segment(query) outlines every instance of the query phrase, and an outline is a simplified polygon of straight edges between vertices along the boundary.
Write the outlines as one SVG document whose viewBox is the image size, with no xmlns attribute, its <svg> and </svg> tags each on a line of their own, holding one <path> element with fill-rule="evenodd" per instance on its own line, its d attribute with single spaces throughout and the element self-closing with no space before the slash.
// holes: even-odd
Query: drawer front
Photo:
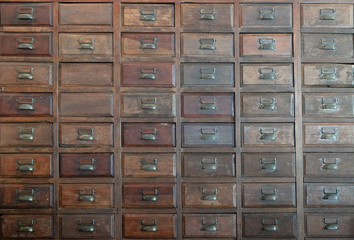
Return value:
<svg viewBox="0 0 354 240">
<path fill-rule="evenodd" d="M 181 38 L 181 56 L 213 56 L 234 57 L 234 46 L 233 44 L 234 38 L 233 34 L 208 33 L 182 33 Z"/>
<path fill-rule="evenodd" d="M 138 154 L 134 154 L 124 153 L 122 157 L 122 161 L 123 175 L 125 177 L 176 177 L 176 154 L 172 153 L 154 153 Z"/>
<path fill-rule="evenodd" d="M 113 177 L 114 173 L 114 158 L 112 153 L 95 153 L 91 154 L 87 153 L 83 153 L 73 154 L 64 153 L 60 155 L 60 177 Z"/>
<path fill-rule="evenodd" d="M 275 124 L 268 123 L 264 124 L 243 124 L 243 141 L 242 145 L 246 147 L 251 146 L 285 146 L 283 147 L 290 146 L 294 146 L 294 125 L 291 123 L 279 123 Z"/>
<path fill-rule="evenodd" d="M 302 36 L 302 56 L 305 57 L 330 58 L 353 58 L 353 34 L 311 34 L 303 33 Z"/>
<path fill-rule="evenodd" d="M 3 177 L 46 177 L 46 178 L 53 177 L 53 171 L 52 154 L 0 154 L 0 176 Z"/>
<path fill-rule="evenodd" d="M 232 147 L 235 145 L 234 128 L 234 124 L 225 124 L 221 123 L 215 124 L 209 123 L 211 124 L 203 123 L 186 123 L 182 125 L 182 147 L 208 147 L 212 146 L 225 147 Z"/>
<path fill-rule="evenodd" d="M 296 207 L 296 203 L 295 184 L 293 183 L 245 183 L 242 187 L 243 197 L 242 195 L 243 201 L 243 207 Z"/>
<path fill-rule="evenodd" d="M 176 145 L 175 134 L 175 123 L 123 123 L 123 146 L 126 147 L 173 147 Z"/>
<path fill-rule="evenodd" d="M 176 116 L 176 103 L 175 94 L 157 93 L 143 94 L 145 93 L 127 93 L 122 96 L 122 105 L 123 116 L 128 117 L 172 117 Z"/>
<path fill-rule="evenodd" d="M 143 184 L 139 183 L 138 184 L 132 183 L 134 184 L 123 184 L 123 207 L 132 208 L 172 208 L 176 207 L 176 188 L 175 184 L 163 184 L 147 183 Z"/>
<path fill-rule="evenodd" d="M 183 214 L 183 237 L 192 237 L 190 238 L 198 237 L 203 238 L 201 237 L 210 238 L 236 238 L 236 214 Z"/>
<path fill-rule="evenodd" d="M 2 123 L 0 126 L 0 146 L 34 146 L 51 147 L 53 144 L 53 138 L 52 136 L 53 132 L 52 127 L 53 127 L 51 123 Z"/>
<path fill-rule="evenodd" d="M 34 26 L 53 26 L 52 9 L 52 3 L 1 3 L 0 7 L 1 25 L 7 26 L 8 25 L 19 26 L 23 25 Z"/>
<path fill-rule="evenodd" d="M 22 55 L 27 56 L 52 56 L 52 33 L 0 33 L 0 40 L 2 44 L 0 46 L 0 55 L 7 56 L 18 56 Z"/>
<path fill-rule="evenodd" d="M 305 214 L 306 232 L 307 237 L 354 237 L 353 230 L 352 232 L 352 227 L 354 223 L 354 216 L 351 214 L 339 214 L 341 215 L 335 214 L 325 213 L 317 214 L 315 213 Z"/>
<path fill-rule="evenodd" d="M 354 85 L 354 82 L 352 78 L 353 72 L 353 65 L 337 64 L 314 64 L 316 65 L 310 64 L 305 64 L 302 66 L 303 72 L 303 82 L 305 86 L 318 87 L 350 87 Z"/>
<path fill-rule="evenodd" d="M 177 232 L 175 226 L 177 222 L 177 216 L 172 214 L 123 214 L 123 237 L 129 238 L 150 239 L 163 239 L 176 238 Z"/>
<path fill-rule="evenodd" d="M 95 87 L 108 87 L 113 86 L 113 65 L 110 63 L 60 63 L 59 84 L 63 87 L 76 87 L 80 86 Z"/>
<path fill-rule="evenodd" d="M 113 11 L 113 7 L 111 3 L 81 3 L 77 4 L 69 3 L 71 4 L 59 3 L 59 24 L 62 25 L 106 25 L 111 26 L 113 21 L 112 15 Z"/>
<path fill-rule="evenodd" d="M 114 195 L 113 184 L 60 184 L 59 190 L 60 198 L 60 207 L 65 208 L 113 208 L 113 203 Z"/>
<path fill-rule="evenodd" d="M 174 4 L 124 4 L 122 8 L 123 16 L 123 26 L 150 27 L 174 27 Z"/>
<path fill-rule="evenodd" d="M 206 208 L 236 208 L 236 184 L 230 183 L 209 184 L 197 183 L 191 184 L 183 184 L 183 207 L 187 207 Z"/>
<path fill-rule="evenodd" d="M 156 55 L 171 56 L 175 56 L 174 41 L 174 33 L 122 33 L 122 55 L 136 55 L 147 56 Z"/>
<path fill-rule="evenodd" d="M 190 177 L 235 177 L 235 154 L 231 153 L 183 153 L 183 176 Z"/>
<path fill-rule="evenodd" d="M 241 56 L 260 57 L 258 56 L 273 57 L 277 56 L 282 57 L 292 57 L 292 35 L 290 34 L 241 34 Z"/>
<path fill-rule="evenodd" d="M 64 123 L 59 126 L 59 141 L 61 147 L 80 146 L 86 147 L 93 146 L 113 146 L 113 124 L 105 123 L 100 124 L 98 123 L 91 123 L 93 124 L 85 123 L 76 124 L 72 123 Z"/>
<path fill-rule="evenodd" d="M 242 173 L 244 177 L 295 177 L 295 153 L 243 153 L 242 156 Z"/>
<path fill-rule="evenodd" d="M 14 209 L 41 208 L 53 208 L 53 185 L 49 184 L 0 184 L 0 208 L 7 209 L 11 208 Z"/>
</svg>

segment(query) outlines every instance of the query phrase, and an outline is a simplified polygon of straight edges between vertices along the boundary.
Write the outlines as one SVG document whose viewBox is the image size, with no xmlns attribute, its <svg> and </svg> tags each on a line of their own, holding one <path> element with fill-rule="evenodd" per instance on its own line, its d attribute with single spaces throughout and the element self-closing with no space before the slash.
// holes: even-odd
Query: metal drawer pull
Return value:
<svg viewBox="0 0 354 240">
<path fill-rule="evenodd" d="M 327 39 L 323 38 L 322 40 L 321 38 L 321 45 L 320 49 L 323 50 L 336 50 L 336 46 L 337 40 L 335 39 Z"/>
<path fill-rule="evenodd" d="M 34 69 L 30 67 L 28 68 L 17 68 L 16 70 L 18 74 L 17 77 L 19 79 L 25 79 L 32 80 L 34 78 L 32 74 L 33 74 L 34 70 Z"/>
<path fill-rule="evenodd" d="M 141 189 L 140 192 L 142 195 L 142 196 L 141 200 L 144 201 L 150 201 L 157 202 L 158 200 L 158 189 Z"/>
<path fill-rule="evenodd" d="M 17 232 L 24 233 L 33 233 L 34 231 L 34 226 L 35 222 L 32 218 L 31 220 L 17 220 L 17 223 L 18 227 Z"/>
<path fill-rule="evenodd" d="M 147 232 L 154 232 L 158 231 L 158 230 L 157 226 L 158 222 L 155 218 L 154 220 L 153 218 L 152 223 L 145 223 L 145 220 L 140 220 L 140 222 L 141 226 L 140 231 Z"/>
<path fill-rule="evenodd" d="M 216 79 L 215 72 L 216 74 L 216 69 L 214 68 L 200 68 L 200 79 L 209 80 L 214 80 Z"/>
<path fill-rule="evenodd" d="M 274 110 L 278 107 L 275 106 L 276 100 L 275 98 L 260 98 L 259 101 L 260 104 L 259 109 L 270 110 Z"/>
<path fill-rule="evenodd" d="M 18 44 L 17 48 L 20 49 L 25 49 L 34 50 L 35 48 L 33 44 L 34 44 L 35 40 L 34 38 L 30 37 L 21 37 L 17 39 Z"/>
<path fill-rule="evenodd" d="M 263 8 L 265 9 L 260 9 L 258 10 L 259 14 L 259 19 L 262 20 L 274 20 L 274 17 L 275 9 L 271 8 Z"/>
<path fill-rule="evenodd" d="M 216 13 L 215 9 L 200 9 L 200 16 L 201 14 L 200 19 L 203 20 L 215 20 L 215 13 Z"/>
<path fill-rule="evenodd" d="M 263 159 L 260 159 L 261 166 L 261 170 L 270 171 L 268 172 L 273 172 L 277 170 L 277 159 L 275 158 L 271 159 L 267 159 L 261 158 Z"/>
<path fill-rule="evenodd" d="M 276 78 L 276 69 L 274 68 L 262 68 L 258 70 L 259 74 L 260 74 L 258 78 L 258 79 L 263 80 L 275 80 Z"/>
<path fill-rule="evenodd" d="M 200 41 L 200 49 L 205 50 L 214 50 L 216 49 L 215 42 L 216 44 L 216 39 L 214 38 L 201 38 Z"/>
<path fill-rule="evenodd" d="M 319 69 L 319 74 L 318 78 L 321 80 L 328 81 L 337 81 L 337 74 L 338 70 L 337 68 L 325 67 L 321 67 L 323 68 Z"/>
<path fill-rule="evenodd" d="M 95 221 L 93 218 L 90 222 L 86 223 L 82 223 L 81 219 L 76 223 L 80 226 L 78 228 L 79 232 L 95 232 Z"/>
<path fill-rule="evenodd" d="M 86 160 L 79 160 L 79 170 L 88 171 L 94 171 L 96 168 L 94 164 L 95 164 L 96 161 L 93 157 L 92 159 L 88 161 Z"/>
<path fill-rule="evenodd" d="M 277 189 L 261 189 L 261 200 L 270 201 L 276 201 L 277 199 L 277 195 L 276 195 L 278 191 Z"/>
<path fill-rule="evenodd" d="M 200 109 L 203 110 L 216 110 L 216 99 L 214 98 L 201 98 L 200 101 L 201 104 Z"/>
<path fill-rule="evenodd" d="M 34 8 L 28 7 L 24 7 L 22 8 L 18 8 L 17 11 L 17 19 L 22 20 L 33 21 L 35 19 L 34 14 Z"/>
<path fill-rule="evenodd" d="M 337 110 L 338 108 L 338 98 L 334 97 L 330 98 L 321 98 L 321 109 L 326 110 Z"/>
<path fill-rule="evenodd" d="M 35 170 L 34 166 L 35 160 L 33 159 L 25 159 L 21 160 L 17 160 L 17 165 L 18 163 L 17 170 L 25 172 L 33 172 Z"/>
<path fill-rule="evenodd" d="M 16 101 L 19 105 L 18 106 L 19 111 L 20 110 L 31 110 L 31 111 L 35 110 L 35 107 L 33 106 L 34 100 L 33 98 L 20 98 L 16 99 Z"/>
<path fill-rule="evenodd" d="M 205 141 L 212 140 L 216 140 L 217 138 L 216 133 L 217 135 L 217 129 L 201 129 L 201 135 L 202 133 L 201 140 Z"/>
<path fill-rule="evenodd" d="M 217 226 L 218 222 L 219 222 L 218 219 L 210 218 L 203 218 L 205 219 L 201 219 L 201 226 L 200 231 L 215 232 L 219 230 Z"/>
<path fill-rule="evenodd" d="M 320 132 L 321 134 L 320 139 L 334 141 L 338 139 L 338 129 L 336 128 L 320 128 Z"/>
<path fill-rule="evenodd" d="M 217 167 L 217 158 L 202 158 L 201 161 L 201 169 L 204 170 L 216 171 Z"/>
<path fill-rule="evenodd" d="M 34 200 L 34 196 L 35 190 L 33 189 L 17 189 L 16 192 L 17 198 L 16 196 L 16 201 L 19 202 L 33 202 Z"/>
<path fill-rule="evenodd" d="M 262 231 L 277 231 L 278 229 L 277 225 L 278 223 L 278 219 L 271 219 L 265 220 L 267 219 L 261 219 L 262 229 Z"/>
<path fill-rule="evenodd" d="M 90 193 L 87 193 L 87 191 L 78 190 L 78 195 L 79 195 L 77 200 L 79 201 L 86 202 L 94 202 L 95 200 L 95 196 L 94 196 L 96 192 L 95 191 L 93 188 L 91 191 L 90 189 Z"/>
<path fill-rule="evenodd" d="M 324 187 L 323 192 L 324 196 L 323 197 L 324 200 L 339 200 L 339 195 L 338 197 L 339 189 L 337 189 L 334 191 L 327 191 Z"/>
<path fill-rule="evenodd" d="M 157 98 L 142 98 L 141 101 L 141 108 L 144 110 L 156 110 L 157 108 L 157 104 L 156 106 L 157 100 Z"/>
<path fill-rule="evenodd" d="M 258 49 L 261 50 L 275 50 L 275 45 L 276 39 L 270 38 L 261 38 L 259 39 L 258 40 L 259 45 Z"/>
<path fill-rule="evenodd" d="M 142 159 L 140 160 L 141 166 L 141 170 L 148 171 L 157 171 L 157 167 L 158 159 L 154 158 L 156 159 L 149 160 L 151 159 Z"/>
<path fill-rule="evenodd" d="M 157 49 L 157 38 L 141 38 L 139 39 L 141 46 L 140 44 L 140 49 Z"/>
<path fill-rule="evenodd" d="M 140 77 L 138 78 L 143 79 L 150 79 L 155 80 L 156 78 L 156 71 L 157 69 L 155 67 L 151 68 L 141 68 L 143 67 L 139 68 L 140 73 Z"/>
<path fill-rule="evenodd" d="M 218 189 L 200 189 L 200 191 L 202 194 L 201 200 L 212 201 L 217 201 L 218 199 L 218 195 L 217 197 L 218 191 Z"/>
<path fill-rule="evenodd" d="M 140 19 L 142 21 L 156 21 L 156 17 L 157 11 L 154 9 L 141 9 L 140 12 L 140 16 L 141 14 Z"/>
<path fill-rule="evenodd" d="M 320 158 L 321 164 L 322 162 L 322 166 L 321 168 L 325 170 L 339 170 L 338 163 L 342 160 L 339 158 L 332 158 L 334 159 L 328 158 Z"/>
<path fill-rule="evenodd" d="M 19 128 L 17 129 L 18 135 L 18 139 L 21 140 L 34 140 L 34 132 L 35 132 L 34 128 Z"/>
<path fill-rule="evenodd" d="M 331 219 L 323 218 L 322 220 L 323 224 L 323 228 L 321 229 L 326 230 L 337 230 L 339 229 L 339 225 L 338 225 L 340 220 L 338 219 L 340 218 Z"/>
<path fill-rule="evenodd" d="M 336 9 L 330 9 L 326 8 L 328 9 L 321 9 L 319 10 L 320 16 L 320 20 L 335 20 L 335 17 Z"/>
<path fill-rule="evenodd" d="M 157 129 L 153 128 L 155 129 L 142 129 L 138 130 L 141 132 L 141 139 L 144 140 L 156 140 Z"/>
<path fill-rule="evenodd" d="M 94 38 L 80 38 L 77 40 L 79 44 L 78 49 L 83 49 L 94 50 L 95 48 L 94 44 L 95 40 Z"/>
<path fill-rule="evenodd" d="M 260 128 L 260 135 L 261 133 L 260 139 L 263 140 L 276 140 L 276 135 L 277 129 L 273 128 Z"/>
<path fill-rule="evenodd" d="M 78 128 L 78 140 L 89 141 L 93 141 L 94 139 L 94 132 L 95 132 L 93 128 Z"/>
</svg>

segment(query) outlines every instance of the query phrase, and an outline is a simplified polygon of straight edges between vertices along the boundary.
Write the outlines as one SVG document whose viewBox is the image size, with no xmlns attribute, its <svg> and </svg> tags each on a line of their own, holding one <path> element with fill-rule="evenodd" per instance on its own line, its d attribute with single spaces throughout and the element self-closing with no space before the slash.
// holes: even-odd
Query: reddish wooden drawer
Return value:
<svg viewBox="0 0 354 240">
<path fill-rule="evenodd" d="M 352 232 L 352 227 L 354 223 L 354 216 L 351 214 L 344 214 L 322 213 L 309 213 L 305 215 L 305 226 L 306 236 L 311 237 L 332 237 L 336 238 L 349 237 L 354 237 L 353 230 Z"/>
</svg>

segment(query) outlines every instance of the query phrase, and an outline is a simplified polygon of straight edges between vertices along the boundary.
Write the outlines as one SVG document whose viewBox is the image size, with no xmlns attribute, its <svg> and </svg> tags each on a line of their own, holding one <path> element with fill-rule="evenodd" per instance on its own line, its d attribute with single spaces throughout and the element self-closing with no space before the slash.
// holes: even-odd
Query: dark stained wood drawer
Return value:
<svg viewBox="0 0 354 240">
<path fill-rule="evenodd" d="M 123 214 L 123 237 L 129 238 L 148 239 L 167 239 L 176 238 L 177 231 L 175 226 L 177 221 L 177 216 L 172 214 L 142 214 Z"/>
<path fill-rule="evenodd" d="M 354 216 L 351 214 L 341 214 L 319 213 L 310 213 L 305 215 L 305 222 L 306 236 L 311 237 L 333 237 L 337 238 L 342 237 L 354 237 L 354 234 L 352 230 L 352 227 L 354 223 Z"/>
<path fill-rule="evenodd" d="M 112 153 L 78 153 L 74 154 L 64 153 L 60 155 L 60 176 L 63 177 L 113 177 L 114 173 L 114 164 L 113 166 L 114 159 Z"/>
<path fill-rule="evenodd" d="M 190 208 L 190 207 L 205 208 L 236 208 L 236 184 L 230 183 L 187 183 L 183 185 L 183 207 Z"/>
<path fill-rule="evenodd" d="M 11 208 L 17 209 L 40 208 L 53 208 L 53 185 L 49 184 L 0 184 L 0 208 L 6 209 Z"/>
</svg>

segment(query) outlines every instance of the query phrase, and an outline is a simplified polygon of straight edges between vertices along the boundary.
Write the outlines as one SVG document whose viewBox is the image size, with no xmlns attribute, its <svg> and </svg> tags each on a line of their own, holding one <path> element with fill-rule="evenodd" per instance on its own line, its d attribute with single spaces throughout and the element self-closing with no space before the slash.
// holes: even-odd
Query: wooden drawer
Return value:
<svg viewBox="0 0 354 240">
<path fill-rule="evenodd" d="M 34 146 L 49 147 L 53 145 L 53 137 L 52 124 L 50 123 L 0 123 L 0 146 Z"/>
<path fill-rule="evenodd" d="M 115 226 L 114 221 L 114 214 L 99 214 L 64 214 L 60 215 L 59 219 L 60 223 L 60 230 L 61 228 L 60 234 L 61 238 L 77 238 L 96 239 L 109 238 L 114 237 L 114 230 Z"/>
<path fill-rule="evenodd" d="M 53 177 L 53 171 L 52 154 L 30 154 L 0 154 L 0 177 L 22 177 L 20 178 L 29 177 Z"/>
<path fill-rule="evenodd" d="M 148 27 L 174 27 L 174 4 L 123 4 L 122 9 L 122 25 L 125 26 Z"/>
<path fill-rule="evenodd" d="M 172 208 L 176 207 L 176 188 L 175 184 L 166 184 L 144 183 L 135 183 L 131 184 L 123 184 L 123 207 L 130 208 Z"/>
<path fill-rule="evenodd" d="M 182 125 L 182 147 L 209 147 L 213 146 L 224 147 L 232 147 L 235 145 L 234 128 L 234 124 L 218 123 L 186 123 Z"/>
<path fill-rule="evenodd" d="M 59 126 L 59 138 L 60 146 L 63 147 L 78 146 L 82 147 L 97 146 L 113 146 L 113 124 L 107 123 L 64 123 Z"/>
<path fill-rule="evenodd" d="M 1 25 L 7 26 L 5 25 L 22 26 L 20 25 L 29 26 L 53 26 L 52 9 L 52 3 L 2 3 L 0 6 L 0 14 L 1 18 L 0 19 Z"/>
<path fill-rule="evenodd" d="M 277 208 L 284 207 L 296 207 L 296 192 L 294 183 L 246 183 L 242 185 L 243 199 L 243 207 L 279 207 Z"/>
<path fill-rule="evenodd" d="M 123 176 L 126 177 L 176 177 L 176 153 L 148 153 L 140 154 L 132 153 L 134 154 L 124 153 L 122 157 L 122 162 Z"/>
<path fill-rule="evenodd" d="M 123 116 L 128 117 L 172 117 L 176 116 L 176 103 L 175 94 L 165 93 L 127 93 L 122 95 L 122 112 Z"/>
<path fill-rule="evenodd" d="M 175 134 L 175 123 L 123 123 L 123 146 L 126 147 L 173 147 L 176 145 Z"/>
<path fill-rule="evenodd" d="M 241 56 L 254 57 L 292 57 L 292 35 L 290 34 L 240 34 L 241 50 Z"/>
<path fill-rule="evenodd" d="M 77 3 L 79 4 L 71 3 L 68 4 L 64 3 L 59 3 L 59 24 L 62 25 L 106 25 L 111 26 L 113 21 L 112 12 L 113 14 L 113 7 L 111 3 Z"/>
<path fill-rule="evenodd" d="M 108 33 L 84 33 L 80 34 L 74 33 L 59 33 L 59 56 L 81 55 L 82 56 L 101 56 L 108 57 L 113 55 L 113 49 L 112 51 L 113 45 L 112 34 Z"/>
<path fill-rule="evenodd" d="M 2 215 L 0 219 L 1 224 L 1 237 L 4 239 L 32 239 L 53 238 L 54 236 L 54 231 L 53 216 L 49 215 Z"/>
<path fill-rule="evenodd" d="M 353 34 L 318 34 L 302 33 L 302 57 L 329 58 L 353 58 Z"/>
<path fill-rule="evenodd" d="M 52 94 L 32 93 L 0 93 L 0 116 L 34 116 L 38 117 L 47 116 L 52 116 Z"/>
<path fill-rule="evenodd" d="M 289 147 L 295 145 L 294 140 L 294 125 L 291 123 L 261 123 L 257 124 L 243 124 L 243 141 L 242 145 L 246 147 L 253 146 L 264 146 L 268 147 L 273 145 L 274 146 L 280 146 Z"/>
<path fill-rule="evenodd" d="M 158 55 L 167 56 L 175 56 L 174 41 L 174 33 L 122 33 L 121 42 L 122 40 L 122 55 L 135 56 L 133 55 L 150 56 Z"/>
<path fill-rule="evenodd" d="M 190 207 L 203 208 L 236 208 L 236 184 L 230 183 L 204 184 L 206 183 L 187 183 L 183 185 L 183 207 L 190 208 Z"/>
<path fill-rule="evenodd" d="M 60 177 L 114 177 L 114 159 L 112 153 L 82 153 L 72 154 L 64 153 L 60 155 Z"/>
<path fill-rule="evenodd" d="M 354 234 L 352 230 L 352 227 L 354 223 L 354 216 L 351 214 L 338 214 L 322 213 L 318 214 L 314 213 L 310 213 L 305 215 L 305 220 L 306 236 L 311 237 L 337 237 L 335 238 L 344 237 L 354 237 Z"/>
<path fill-rule="evenodd" d="M 114 202 L 113 203 L 114 195 L 113 184 L 60 184 L 59 190 L 60 198 L 60 207 L 63 208 L 113 208 Z"/>
<path fill-rule="evenodd" d="M 0 43 L 1 41 L 0 50 L 0 55 L 7 56 L 18 56 L 22 55 L 27 56 L 52 56 L 52 33 L 0 33 Z"/>
<path fill-rule="evenodd" d="M 183 162 L 183 176 L 190 177 L 235 177 L 235 154 L 231 153 L 184 153 L 182 158 Z"/>
<path fill-rule="evenodd" d="M 191 86 L 234 86 L 234 63 L 181 63 L 181 82 L 182 86 L 190 87 Z"/>
<path fill-rule="evenodd" d="M 295 177 L 295 153 L 242 153 L 242 173 L 244 177 Z"/>
<path fill-rule="evenodd" d="M 189 237 L 193 238 L 198 237 L 203 238 L 201 237 L 210 238 L 236 238 L 236 214 L 183 214 L 183 237 Z"/>
<path fill-rule="evenodd" d="M 11 208 L 16 209 L 39 208 L 53 208 L 53 185 L 49 184 L 0 184 L 0 208 L 6 209 Z"/>
<path fill-rule="evenodd" d="M 181 33 L 181 56 L 212 56 L 233 57 L 234 55 L 234 38 L 233 34 L 209 33 Z"/>
</svg>

